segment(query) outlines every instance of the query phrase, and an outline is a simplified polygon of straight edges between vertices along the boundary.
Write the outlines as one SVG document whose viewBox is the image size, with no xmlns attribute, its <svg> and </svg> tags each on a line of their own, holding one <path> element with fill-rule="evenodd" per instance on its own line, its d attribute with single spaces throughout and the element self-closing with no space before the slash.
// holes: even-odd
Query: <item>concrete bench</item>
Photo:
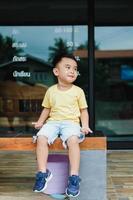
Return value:
<svg viewBox="0 0 133 200">
<path fill-rule="evenodd" d="M 80 195 L 75 199 L 78 200 L 106 200 L 106 137 L 87 137 L 81 144 L 80 142 L 81 156 L 80 171 L 80 175 L 82 178 L 81 187 L 81 191 Z M 15 150 L 18 151 L 34 151 L 36 148 L 36 144 L 32 144 L 32 138 L 0 138 L 0 150 L 9 151 Z M 52 152 L 66 152 L 63 147 L 62 144 L 61 140 L 58 138 L 49 148 L 51 153 Z"/>
</svg>

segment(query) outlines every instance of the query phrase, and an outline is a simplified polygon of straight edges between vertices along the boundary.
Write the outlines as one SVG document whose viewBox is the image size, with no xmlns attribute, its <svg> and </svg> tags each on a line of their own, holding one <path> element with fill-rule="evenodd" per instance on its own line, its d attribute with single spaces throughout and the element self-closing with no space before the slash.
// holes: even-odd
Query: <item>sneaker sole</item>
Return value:
<svg viewBox="0 0 133 200">
<path fill-rule="evenodd" d="M 52 179 L 53 175 L 51 172 L 50 176 L 46 179 L 46 182 L 44 188 L 42 188 L 42 189 L 38 191 L 39 190 L 35 190 L 33 191 L 39 193 L 40 192 L 44 192 L 44 191 L 47 187 L 47 183 Z"/>
<path fill-rule="evenodd" d="M 67 188 L 66 191 L 66 195 L 69 197 L 75 197 L 79 196 L 80 192 L 79 190 L 78 194 L 74 195 L 70 194 L 67 193 Z"/>
</svg>

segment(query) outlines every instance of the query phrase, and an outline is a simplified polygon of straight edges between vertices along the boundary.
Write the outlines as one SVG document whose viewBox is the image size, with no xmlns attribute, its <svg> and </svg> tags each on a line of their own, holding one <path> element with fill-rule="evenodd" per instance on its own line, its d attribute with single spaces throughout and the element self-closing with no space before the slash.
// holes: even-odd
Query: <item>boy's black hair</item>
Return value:
<svg viewBox="0 0 133 200">
<path fill-rule="evenodd" d="M 59 55 L 55 56 L 52 63 L 53 67 L 55 67 L 61 60 L 61 59 L 65 57 L 65 58 L 69 58 L 75 61 L 77 64 L 78 66 L 78 62 L 73 54 L 57 54 Z"/>
</svg>

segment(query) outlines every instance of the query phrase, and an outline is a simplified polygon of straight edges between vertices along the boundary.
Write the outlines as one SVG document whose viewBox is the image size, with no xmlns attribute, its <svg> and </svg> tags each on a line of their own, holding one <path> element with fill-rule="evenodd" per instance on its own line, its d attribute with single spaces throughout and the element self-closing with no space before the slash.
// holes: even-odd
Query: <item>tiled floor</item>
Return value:
<svg viewBox="0 0 133 200">
<path fill-rule="evenodd" d="M 43 194 L 35 193 L 32 192 L 32 188 L 34 180 L 35 169 L 36 161 L 35 156 L 33 152 L 0 152 L 0 200 L 49 200 L 54 198 L 52 198 Z M 108 181 L 107 188 L 108 200 L 133 200 L 133 151 L 108 151 L 107 158 L 107 173 Z"/>
<path fill-rule="evenodd" d="M 109 151 L 108 154 L 107 159 L 108 157 L 107 167 L 108 185 L 107 184 L 108 192 L 108 200 L 133 200 L 133 151 Z"/>
</svg>

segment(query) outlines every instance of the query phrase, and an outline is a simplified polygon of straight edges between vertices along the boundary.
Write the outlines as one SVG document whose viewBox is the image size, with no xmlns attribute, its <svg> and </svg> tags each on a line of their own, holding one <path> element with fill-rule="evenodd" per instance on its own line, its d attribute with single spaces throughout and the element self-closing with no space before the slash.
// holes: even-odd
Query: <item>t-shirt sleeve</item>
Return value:
<svg viewBox="0 0 133 200">
<path fill-rule="evenodd" d="M 82 109 L 87 108 L 88 107 L 85 95 L 84 91 L 81 89 L 79 94 L 78 105 L 79 103 L 79 108 Z"/>
<path fill-rule="evenodd" d="M 50 108 L 51 107 L 50 104 L 50 94 L 49 89 L 48 89 L 45 94 L 42 104 L 43 107 Z"/>
</svg>

